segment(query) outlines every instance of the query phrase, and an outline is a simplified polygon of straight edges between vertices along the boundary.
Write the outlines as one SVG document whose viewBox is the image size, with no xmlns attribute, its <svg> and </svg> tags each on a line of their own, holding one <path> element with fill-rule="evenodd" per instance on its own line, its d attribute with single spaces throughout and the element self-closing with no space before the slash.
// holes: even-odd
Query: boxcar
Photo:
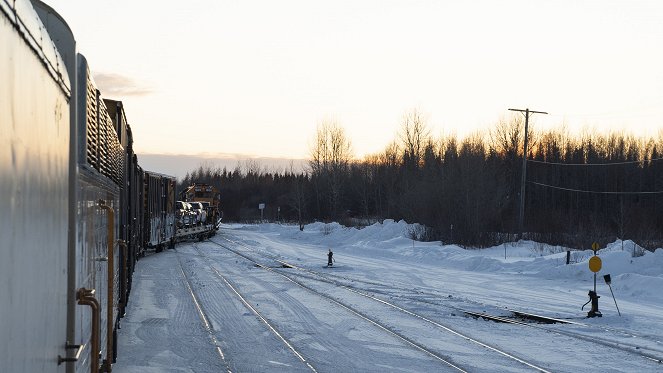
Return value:
<svg viewBox="0 0 663 373">
<path fill-rule="evenodd" d="M 144 230 L 144 248 L 154 248 L 158 253 L 166 247 L 173 247 L 176 227 L 175 206 L 175 189 L 176 181 L 174 177 L 148 171 L 144 171 L 144 220 L 143 224 Z"/>
</svg>

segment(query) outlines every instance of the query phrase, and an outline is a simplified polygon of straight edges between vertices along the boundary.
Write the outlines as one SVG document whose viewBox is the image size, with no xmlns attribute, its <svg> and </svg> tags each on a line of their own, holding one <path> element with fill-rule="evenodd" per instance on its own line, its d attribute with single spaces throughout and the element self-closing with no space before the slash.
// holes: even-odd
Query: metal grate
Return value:
<svg viewBox="0 0 663 373">
<path fill-rule="evenodd" d="M 90 78 L 89 70 L 87 70 L 86 115 L 86 141 L 87 145 L 86 154 L 86 160 L 89 165 L 120 186 L 124 173 L 124 165 L 125 161 L 124 152 L 117 135 L 113 121 L 101 96 Z"/>
<path fill-rule="evenodd" d="M 86 134 L 87 140 L 86 155 L 87 163 L 95 169 L 99 169 L 98 160 L 98 145 L 99 141 L 98 139 L 97 116 L 97 91 L 90 78 L 90 73 L 88 69 L 86 72 L 86 79 L 87 83 L 86 88 Z"/>
</svg>

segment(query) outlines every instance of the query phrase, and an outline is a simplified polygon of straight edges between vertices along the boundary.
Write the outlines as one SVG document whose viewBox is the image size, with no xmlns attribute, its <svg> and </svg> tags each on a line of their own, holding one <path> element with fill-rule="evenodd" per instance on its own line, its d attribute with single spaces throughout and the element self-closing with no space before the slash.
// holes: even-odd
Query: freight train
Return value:
<svg viewBox="0 0 663 373">
<path fill-rule="evenodd" d="M 174 244 L 177 237 L 175 218 L 175 178 L 143 170 L 133 149 L 133 136 L 122 102 L 103 98 L 91 75 L 86 58 L 77 51 L 74 35 L 66 23 L 53 9 L 37 0 L 0 0 L 0 196 L 0 336 L 0 372 L 111 372 L 116 356 L 116 333 L 131 290 L 131 277 L 137 260 L 148 250 L 159 251 Z"/>
<path fill-rule="evenodd" d="M 220 210 L 220 191 L 214 186 L 202 183 L 194 183 L 180 193 L 181 199 L 188 202 L 198 202 L 202 203 L 207 215 L 207 219 L 210 221 L 215 222 L 221 219 Z"/>
</svg>

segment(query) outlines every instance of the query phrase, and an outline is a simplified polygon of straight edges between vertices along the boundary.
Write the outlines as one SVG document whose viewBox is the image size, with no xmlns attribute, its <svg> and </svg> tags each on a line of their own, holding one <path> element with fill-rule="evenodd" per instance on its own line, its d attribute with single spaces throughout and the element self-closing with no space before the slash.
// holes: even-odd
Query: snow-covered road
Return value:
<svg viewBox="0 0 663 373">
<path fill-rule="evenodd" d="M 387 222 L 360 230 L 310 226 L 302 233 L 294 227 L 273 225 L 224 227 L 211 241 L 182 243 L 175 249 L 143 258 L 138 264 L 128 308 L 119 333 L 119 357 L 115 372 L 312 372 L 431 372 L 436 371 L 503 372 L 538 371 L 584 372 L 662 371 L 663 364 L 610 346 L 616 343 L 648 348 L 645 352 L 656 357 L 663 356 L 661 299 L 654 297 L 642 303 L 637 295 L 619 300 L 623 318 L 610 310 L 609 295 L 600 290 L 604 318 L 580 319 L 585 313 L 579 310 L 592 283 L 581 263 L 566 267 L 557 254 L 533 256 L 531 251 L 514 246 L 506 260 L 499 248 L 469 251 L 433 243 L 414 242 L 403 237 L 403 223 Z M 533 328 L 473 319 L 461 311 L 468 310 L 507 315 L 504 307 L 581 321 L 582 325 L 537 325 Z M 329 247 L 335 251 L 336 265 L 333 269 L 323 267 Z M 613 274 L 616 283 L 634 277 L 641 282 L 643 274 Z M 663 263 L 661 249 L 649 258 Z M 663 277 L 659 272 L 650 279 L 655 283 Z M 284 269 L 283 261 L 297 267 Z M 613 285 L 626 290 L 629 284 Z"/>
</svg>

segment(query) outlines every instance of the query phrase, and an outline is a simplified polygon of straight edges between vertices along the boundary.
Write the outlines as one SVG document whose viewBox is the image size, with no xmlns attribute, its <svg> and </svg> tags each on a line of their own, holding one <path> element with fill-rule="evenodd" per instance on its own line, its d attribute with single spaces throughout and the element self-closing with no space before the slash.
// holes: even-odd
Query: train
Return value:
<svg viewBox="0 0 663 373">
<path fill-rule="evenodd" d="M 176 178 L 142 169 L 133 148 L 133 136 L 122 101 L 106 99 L 96 86 L 85 56 L 78 52 L 73 32 L 57 11 L 37 0 L 0 0 L 0 204 L 0 336 L 0 372 L 110 372 L 117 357 L 117 333 L 131 292 L 132 275 L 137 261 L 149 251 L 157 252 L 174 246 L 178 237 L 189 237 L 192 232 L 177 232 L 175 217 Z M 209 226 L 194 233 L 203 237 L 211 234 Z"/>
<path fill-rule="evenodd" d="M 215 222 L 222 219 L 220 207 L 221 193 L 217 188 L 211 185 L 203 183 L 195 183 L 194 183 L 180 192 L 180 197 L 183 201 L 192 202 L 201 202 L 207 213 L 207 218 L 211 221 Z"/>
</svg>

